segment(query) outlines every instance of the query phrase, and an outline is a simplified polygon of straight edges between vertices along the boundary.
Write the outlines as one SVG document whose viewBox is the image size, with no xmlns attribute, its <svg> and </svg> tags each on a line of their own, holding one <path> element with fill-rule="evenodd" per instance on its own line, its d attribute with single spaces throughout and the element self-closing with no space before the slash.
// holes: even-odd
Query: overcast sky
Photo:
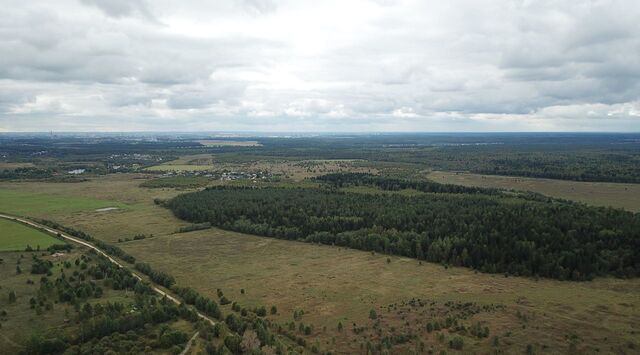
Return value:
<svg viewBox="0 0 640 355">
<path fill-rule="evenodd" d="M 640 131 L 640 1 L 631 0 L 553 1 L 537 0 L 400 1 L 300 0 L 169 1 L 165 0 L 52 0 L 48 1 L 3 0 L 0 9 L 0 131 L 231 131 Z"/>
</svg>

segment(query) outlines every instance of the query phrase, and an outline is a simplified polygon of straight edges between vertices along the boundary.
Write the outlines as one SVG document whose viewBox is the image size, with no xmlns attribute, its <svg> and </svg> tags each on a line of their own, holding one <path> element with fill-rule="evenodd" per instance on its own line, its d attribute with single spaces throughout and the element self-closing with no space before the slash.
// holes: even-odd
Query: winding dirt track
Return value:
<svg viewBox="0 0 640 355">
<path fill-rule="evenodd" d="M 33 227 L 59 236 L 65 239 L 92 249 L 105 257 L 111 262 L 122 268 L 129 270 L 136 279 L 143 280 L 143 278 L 132 270 L 114 259 L 103 251 L 86 241 L 69 235 L 61 231 L 34 222 L 24 218 L 4 214 L 0 213 L 0 218 L 3 218 L 23 223 Z M 153 290 L 160 295 L 165 297 L 178 305 L 182 302 L 179 299 L 157 287 L 152 285 Z M 198 316 L 203 319 L 214 325 L 216 324 L 214 320 L 196 310 Z"/>
</svg>

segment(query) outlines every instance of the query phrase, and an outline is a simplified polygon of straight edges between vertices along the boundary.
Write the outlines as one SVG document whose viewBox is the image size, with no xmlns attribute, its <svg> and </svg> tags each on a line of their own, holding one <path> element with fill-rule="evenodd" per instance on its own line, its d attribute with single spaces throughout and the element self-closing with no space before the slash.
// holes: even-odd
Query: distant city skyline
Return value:
<svg viewBox="0 0 640 355">
<path fill-rule="evenodd" d="M 263 132 L 349 133 L 360 132 L 639 132 L 640 124 L 640 3 L 617 0 L 541 1 L 516 0 L 438 1 L 305 1 L 256 0 L 228 1 L 61 0 L 56 2 L 6 0 L 0 14 L 0 132 Z"/>
</svg>

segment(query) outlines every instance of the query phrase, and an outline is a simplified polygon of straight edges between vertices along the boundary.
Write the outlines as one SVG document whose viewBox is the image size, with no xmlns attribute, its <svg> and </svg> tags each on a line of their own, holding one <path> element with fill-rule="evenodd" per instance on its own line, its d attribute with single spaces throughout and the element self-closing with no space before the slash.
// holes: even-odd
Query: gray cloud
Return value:
<svg viewBox="0 0 640 355">
<path fill-rule="evenodd" d="M 9 1 L 0 11 L 0 130 L 87 129 L 113 130 L 124 129 L 174 130 L 207 129 L 324 130 L 572 130 L 577 129 L 640 130 L 640 5 L 621 0 L 542 1 L 494 0 L 435 2 L 413 1 L 337 1 L 246 0 L 240 2 L 180 1 L 142 1 L 62 0 L 54 2 Z"/>
</svg>

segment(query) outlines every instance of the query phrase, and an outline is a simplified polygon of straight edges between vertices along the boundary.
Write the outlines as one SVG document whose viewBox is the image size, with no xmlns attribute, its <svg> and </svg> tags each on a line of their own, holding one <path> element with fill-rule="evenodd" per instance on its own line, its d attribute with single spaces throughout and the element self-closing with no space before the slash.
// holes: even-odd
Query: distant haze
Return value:
<svg viewBox="0 0 640 355">
<path fill-rule="evenodd" d="M 0 15 L 0 132 L 33 131 L 255 131 L 267 132 L 486 131 L 640 131 L 640 2 L 619 0 L 563 1 L 539 0 L 398 1 L 390 0 L 361 1 L 247 0 L 221 1 L 67 0 L 47 1 L 3 0 Z"/>
</svg>

